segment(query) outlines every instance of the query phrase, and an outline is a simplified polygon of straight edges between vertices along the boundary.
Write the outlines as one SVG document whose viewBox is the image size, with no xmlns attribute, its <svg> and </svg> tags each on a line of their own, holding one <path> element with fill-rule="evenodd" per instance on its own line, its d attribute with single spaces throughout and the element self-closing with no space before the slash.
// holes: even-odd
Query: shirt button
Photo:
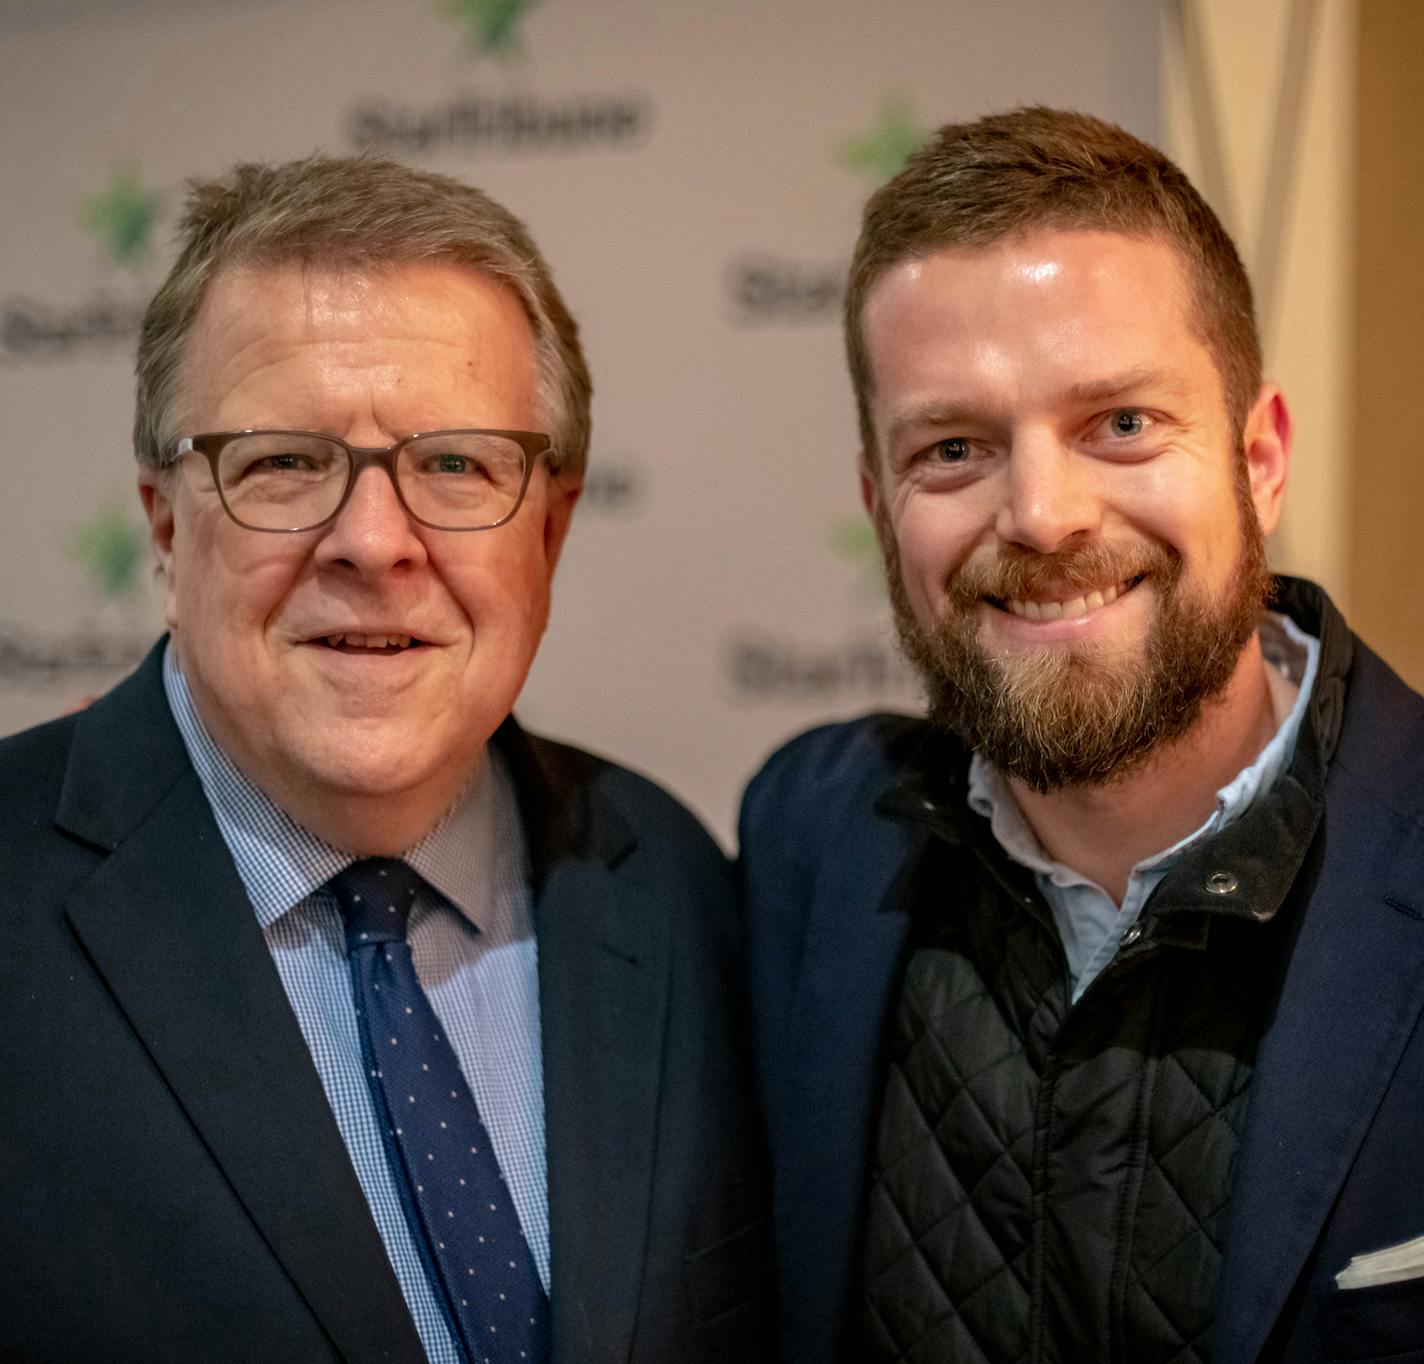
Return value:
<svg viewBox="0 0 1424 1364">
<path fill-rule="evenodd" d="M 1207 891 L 1215 895 L 1230 895 L 1237 890 L 1239 884 L 1237 878 L 1233 873 L 1223 870 L 1211 872 L 1205 879 L 1204 885 Z"/>
</svg>

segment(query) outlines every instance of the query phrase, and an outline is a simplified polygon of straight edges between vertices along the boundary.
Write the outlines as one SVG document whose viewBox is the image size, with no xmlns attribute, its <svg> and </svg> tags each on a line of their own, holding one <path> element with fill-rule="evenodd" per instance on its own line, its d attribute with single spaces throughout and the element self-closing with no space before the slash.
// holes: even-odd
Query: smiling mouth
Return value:
<svg viewBox="0 0 1424 1364">
<path fill-rule="evenodd" d="M 425 642 L 409 634 L 393 633 L 364 634 L 344 632 L 320 637 L 313 642 L 343 653 L 361 655 L 396 655 L 415 648 L 424 647 Z"/>
<path fill-rule="evenodd" d="M 1044 622 L 1080 618 L 1110 604 L 1142 581 L 1143 574 L 1103 588 L 1097 589 L 1066 599 L 1041 601 L 1028 598 L 1004 598 L 986 597 L 987 601 L 995 608 L 1029 621 Z"/>
</svg>

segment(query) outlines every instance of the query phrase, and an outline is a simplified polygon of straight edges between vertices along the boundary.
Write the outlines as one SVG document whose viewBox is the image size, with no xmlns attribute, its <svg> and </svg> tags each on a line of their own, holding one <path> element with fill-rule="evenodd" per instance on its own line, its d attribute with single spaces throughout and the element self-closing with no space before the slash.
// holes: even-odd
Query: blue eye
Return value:
<svg viewBox="0 0 1424 1364">
<path fill-rule="evenodd" d="M 1141 435 L 1146 424 L 1142 413 L 1128 408 L 1111 413 L 1109 420 L 1110 428 L 1115 435 L 1129 437 Z"/>
<path fill-rule="evenodd" d="M 968 439 L 961 437 L 953 437 L 938 441 L 931 448 L 931 452 L 941 463 L 950 464 L 961 462 L 969 457 L 970 445 Z"/>
</svg>

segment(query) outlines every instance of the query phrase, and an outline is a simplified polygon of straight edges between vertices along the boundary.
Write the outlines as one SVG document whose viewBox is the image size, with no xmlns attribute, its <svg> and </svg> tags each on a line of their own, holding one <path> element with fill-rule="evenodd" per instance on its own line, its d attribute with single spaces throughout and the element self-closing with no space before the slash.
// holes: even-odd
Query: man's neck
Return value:
<svg viewBox="0 0 1424 1364">
<path fill-rule="evenodd" d="M 423 790 L 417 800 L 405 793 L 374 795 L 323 794 L 315 798 L 305 792 L 286 791 L 274 782 L 258 780 L 250 773 L 245 774 L 301 826 L 333 847 L 360 857 L 402 857 L 438 825 L 457 800 L 468 781 L 435 790 Z"/>
<path fill-rule="evenodd" d="M 1158 749 L 1141 767 L 1109 785 L 1035 792 L 1013 777 L 1008 782 L 1025 819 L 1050 857 L 1102 886 L 1120 905 L 1134 865 L 1177 843 L 1207 820 L 1215 805 L 1217 793 L 1256 759 L 1277 727 L 1259 636 L 1252 637 L 1224 691 L 1206 705 L 1194 726 L 1179 739 Z"/>
<path fill-rule="evenodd" d="M 195 734 L 185 729 L 185 741 L 201 769 L 204 757 L 232 770 L 300 828 L 335 849 L 357 856 L 401 856 L 418 844 L 444 820 L 487 762 L 488 749 L 481 749 L 471 770 L 439 770 L 412 787 L 363 792 L 342 789 L 333 784 L 299 780 L 278 761 L 254 762 L 218 707 L 206 703 L 202 692 L 184 671 L 177 651 L 171 642 L 164 661 L 165 685 L 178 723 L 196 727 Z"/>
</svg>

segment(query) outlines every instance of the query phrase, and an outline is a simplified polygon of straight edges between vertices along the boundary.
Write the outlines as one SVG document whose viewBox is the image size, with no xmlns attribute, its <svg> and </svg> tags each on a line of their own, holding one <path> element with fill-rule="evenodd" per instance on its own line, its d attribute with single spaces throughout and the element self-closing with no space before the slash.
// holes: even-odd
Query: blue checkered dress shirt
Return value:
<svg viewBox="0 0 1424 1364">
<path fill-rule="evenodd" d="M 511 779 L 496 751 L 492 750 L 462 797 L 437 827 L 404 856 L 437 893 L 424 892 L 414 905 L 408 936 L 418 977 L 448 1036 L 483 1117 L 545 1289 L 549 1289 L 549 1245 L 537 962 L 526 850 Z M 358 1178 L 429 1360 L 459 1364 L 459 1356 L 413 1243 L 387 1162 L 365 1078 L 340 911 L 325 882 L 354 860 L 299 826 L 238 770 L 201 725 L 171 642 L 164 657 L 164 686 L 173 715 L 254 910 L 325 1091 Z"/>
</svg>

